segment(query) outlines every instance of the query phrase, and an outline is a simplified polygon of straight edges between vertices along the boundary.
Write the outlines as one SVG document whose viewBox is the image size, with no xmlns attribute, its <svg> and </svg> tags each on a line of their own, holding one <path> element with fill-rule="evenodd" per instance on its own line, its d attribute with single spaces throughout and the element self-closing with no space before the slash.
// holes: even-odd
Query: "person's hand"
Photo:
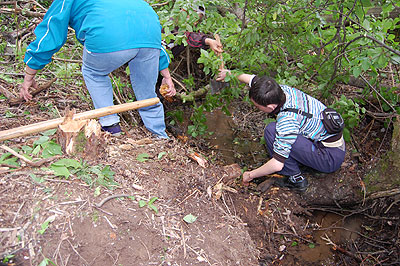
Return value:
<svg viewBox="0 0 400 266">
<path fill-rule="evenodd" d="M 172 78 L 168 68 L 166 68 L 160 71 L 160 72 L 163 77 L 161 84 L 161 85 L 165 84 L 168 85 L 168 89 L 166 94 L 163 96 L 171 97 L 175 96 L 176 92 L 174 84 L 172 80 Z"/>
<path fill-rule="evenodd" d="M 221 43 L 215 40 L 210 38 L 206 38 L 205 42 L 214 52 L 214 53 L 218 55 L 222 53 L 223 52 L 223 48 Z"/>
<path fill-rule="evenodd" d="M 25 74 L 24 80 L 22 84 L 20 86 L 20 97 L 28 101 L 32 100 L 32 96 L 29 91 L 29 88 L 33 87 L 34 89 L 38 89 L 38 86 L 34 78 L 34 76 L 27 74 Z"/>
<path fill-rule="evenodd" d="M 224 81 L 225 78 L 228 73 L 230 74 L 230 70 L 226 69 L 220 69 L 216 79 L 218 81 Z"/>
<path fill-rule="evenodd" d="M 242 181 L 244 186 L 249 186 L 249 182 L 255 178 L 251 177 L 251 171 L 245 171 L 243 174 L 243 181 Z"/>
<path fill-rule="evenodd" d="M 176 90 L 174 84 L 172 80 L 172 78 L 165 78 L 165 76 L 162 80 L 162 81 L 161 85 L 165 84 L 169 86 L 168 87 L 167 92 L 165 96 L 170 97 L 172 97 L 176 95 Z"/>
</svg>

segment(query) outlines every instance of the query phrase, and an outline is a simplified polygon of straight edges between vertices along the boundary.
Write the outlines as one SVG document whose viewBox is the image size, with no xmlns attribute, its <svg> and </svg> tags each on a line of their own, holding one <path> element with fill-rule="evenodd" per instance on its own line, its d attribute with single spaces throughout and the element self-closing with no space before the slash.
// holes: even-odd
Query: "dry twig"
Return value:
<svg viewBox="0 0 400 266">
<path fill-rule="evenodd" d="M 133 195 L 125 194 L 115 194 L 117 195 L 112 195 L 102 200 L 99 204 L 95 204 L 96 207 L 100 208 L 108 201 L 115 198 L 126 197 L 130 197 Z"/>
</svg>

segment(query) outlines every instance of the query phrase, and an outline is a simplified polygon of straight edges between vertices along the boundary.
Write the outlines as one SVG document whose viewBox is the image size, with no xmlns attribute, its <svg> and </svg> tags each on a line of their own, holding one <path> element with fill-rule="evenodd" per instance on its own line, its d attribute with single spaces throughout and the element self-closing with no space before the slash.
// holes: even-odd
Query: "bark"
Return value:
<svg viewBox="0 0 400 266">
<path fill-rule="evenodd" d="M 64 122 L 60 124 L 58 129 L 57 136 L 58 142 L 61 146 L 64 152 L 69 155 L 74 154 L 72 155 L 78 156 L 87 160 L 92 160 L 97 158 L 105 151 L 104 144 L 105 134 L 102 133 L 100 124 L 95 120 L 74 120 L 73 117 L 75 115 L 75 111 L 67 111 Z"/>
</svg>

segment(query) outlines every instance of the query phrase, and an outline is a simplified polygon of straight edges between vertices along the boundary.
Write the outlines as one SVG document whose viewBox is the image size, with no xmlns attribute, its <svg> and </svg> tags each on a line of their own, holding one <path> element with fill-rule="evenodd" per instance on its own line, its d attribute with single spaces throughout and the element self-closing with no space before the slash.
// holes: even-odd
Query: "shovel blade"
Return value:
<svg viewBox="0 0 400 266">
<path fill-rule="evenodd" d="M 213 80 L 211 80 L 210 83 L 211 90 L 211 94 L 215 94 L 219 92 L 224 88 L 229 87 L 229 83 L 228 82 L 224 82 Z"/>
</svg>

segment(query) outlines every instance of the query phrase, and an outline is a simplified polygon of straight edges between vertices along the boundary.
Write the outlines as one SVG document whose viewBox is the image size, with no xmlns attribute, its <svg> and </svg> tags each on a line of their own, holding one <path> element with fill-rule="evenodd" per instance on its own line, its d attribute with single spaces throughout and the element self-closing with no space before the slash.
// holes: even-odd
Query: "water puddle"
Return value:
<svg viewBox="0 0 400 266">
<path fill-rule="evenodd" d="M 248 139 L 251 137 L 245 132 L 237 132 L 234 128 L 234 123 L 231 117 L 229 117 L 219 109 L 206 113 L 207 125 L 209 131 L 213 132 L 213 134 L 207 138 L 211 146 L 217 151 L 218 151 L 222 160 L 226 165 L 236 163 L 242 167 L 246 166 L 254 168 L 253 166 L 257 167 L 266 162 L 267 158 L 267 155 L 265 146 L 259 142 L 259 139 L 254 140 Z"/>
<path fill-rule="evenodd" d="M 354 241 L 359 237 L 357 233 L 361 230 L 362 219 L 356 216 L 352 216 L 345 219 L 341 216 L 336 214 L 319 211 L 314 213 L 313 221 L 309 221 L 310 224 L 314 229 L 313 237 L 316 243 L 310 244 L 301 244 L 294 246 L 288 248 L 289 254 L 295 254 L 298 261 L 305 261 L 309 263 L 321 263 L 321 265 L 332 265 L 336 253 L 330 249 L 334 246 L 329 243 L 329 241 L 341 247 L 345 247 L 345 243 Z"/>
</svg>

